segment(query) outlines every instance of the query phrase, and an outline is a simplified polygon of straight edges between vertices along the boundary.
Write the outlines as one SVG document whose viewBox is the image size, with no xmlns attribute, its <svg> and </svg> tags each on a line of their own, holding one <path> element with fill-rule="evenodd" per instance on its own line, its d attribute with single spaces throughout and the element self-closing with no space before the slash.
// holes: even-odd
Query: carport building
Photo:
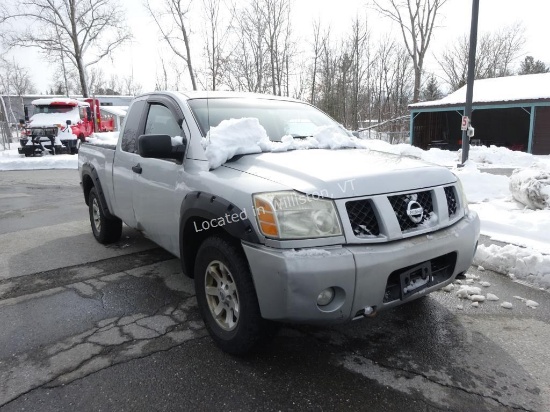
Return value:
<svg viewBox="0 0 550 412">
<path fill-rule="evenodd" d="M 506 77 L 478 80 L 474 81 L 473 106 L 471 123 L 475 130 L 475 135 L 471 140 L 471 144 L 494 145 L 536 154 L 550 155 L 550 73 L 538 74 Z M 461 147 L 461 119 L 465 110 L 466 86 L 440 100 L 418 103 L 409 105 L 410 115 L 410 132 L 411 144 L 423 148 L 438 147 L 456 150 Z"/>
</svg>

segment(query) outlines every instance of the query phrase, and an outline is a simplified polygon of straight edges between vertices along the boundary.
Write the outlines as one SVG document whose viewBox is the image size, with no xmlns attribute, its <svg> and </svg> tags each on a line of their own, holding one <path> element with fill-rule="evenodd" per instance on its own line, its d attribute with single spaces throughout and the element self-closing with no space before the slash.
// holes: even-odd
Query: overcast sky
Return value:
<svg viewBox="0 0 550 412">
<path fill-rule="evenodd" d="M 170 54 L 160 40 L 157 29 L 141 5 L 141 1 L 131 0 L 120 0 L 127 11 L 128 22 L 135 38 L 132 43 L 117 51 L 113 61 L 104 60 L 100 64 L 105 73 L 117 73 L 121 76 L 127 76 L 133 71 L 135 78 L 143 87 L 144 92 L 154 88 L 158 67 L 159 55 L 166 55 L 170 60 Z M 524 47 L 525 55 L 531 55 L 550 66 L 550 23 L 547 19 L 550 15 L 550 0 L 480 0 L 479 29 L 480 33 L 493 30 L 518 21 L 522 22 L 525 28 L 526 43 Z M 318 17 L 325 26 L 330 25 L 334 34 L 342 34 L 356 14 L 367 12 L 368 20 L 373 40 L 386 33 L 400 37 L 399 29 L 389 21 L 382 18 L 374 11 L 367 8 L 368 0 L 294 0 L 292 17 L 295 31 L 305 42 L 311 31 L 312 21 Z M 435 30 L 425 67 L 428 72 L 437 71 L 437 65 L 431 56 L 439 53 L 460 35 L 469 33 L 470 27 L 472 2 L 468 0 L 449 0 L 440 12 L 439 27 Z M 40 59 L 38 52 L 32 49 L 11 54 L 29 68 L 33 81 L 40 93 L 49 89 L 53 83 L 53 72 L 49 65 Z M 193 32 L 191 39 L 192 44 L 198 51 L 202 36 L 200 32 Z M 195 5 L 201 4 L 196 0 Z"/>
</svg>

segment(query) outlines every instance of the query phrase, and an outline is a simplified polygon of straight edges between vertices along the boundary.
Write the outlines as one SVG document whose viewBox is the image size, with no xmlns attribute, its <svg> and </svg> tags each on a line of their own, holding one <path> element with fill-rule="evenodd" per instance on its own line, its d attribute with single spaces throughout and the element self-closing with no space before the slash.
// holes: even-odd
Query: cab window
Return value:
<svg viewBox="0 0 550 412">
<path fill-rule="evenodd" d="M 138 129 L 143 110 L 145 104 L 145 100 L 136 100 L 132 105 L 128 113 L 127 118 L 122 131 L 121 149 L 124 151 L 134 153 L 136 149 L 136 144 Z"/>
<path fill-rule="evenodd" d="M 159 134 L 168 135 L 172 137 L 179 136 L 183 136 L 182 131 L 176 119 L 171 111 L 167 107 L 160 104 L 152 104 L 150 107 L 145 128 L 145 134 Z"/>
</svg>

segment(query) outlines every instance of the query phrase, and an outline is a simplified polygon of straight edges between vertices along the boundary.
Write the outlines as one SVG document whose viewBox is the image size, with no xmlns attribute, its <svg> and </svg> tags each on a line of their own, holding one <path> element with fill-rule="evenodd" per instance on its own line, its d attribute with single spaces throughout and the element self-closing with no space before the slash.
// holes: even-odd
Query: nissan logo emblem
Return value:
<svg viewBox="0 0 550 412">
<path fill-rule="evenodd" d="M 406 212 L 409 218 L 412 222 L 417 224 L 421 222 L 423 218 L 424 213 L 424 209 L 423 208 L 417 201 L 412 200 L 408 203 L 407 207 L 407 211 Z"/>
</svg>

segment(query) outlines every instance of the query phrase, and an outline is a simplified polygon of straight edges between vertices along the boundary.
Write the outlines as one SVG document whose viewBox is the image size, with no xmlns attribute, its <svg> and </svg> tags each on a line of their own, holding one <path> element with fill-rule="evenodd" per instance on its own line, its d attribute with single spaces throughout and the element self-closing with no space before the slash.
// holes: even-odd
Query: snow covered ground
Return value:
<svg viewBox="0 0 550 412">
<path fill-rule="evenodd" d="M 550 156 L 535 156 L 521 152 L 515 152 L 504 148 L 477 146 L 471 146 L 469 160 L 464 167 L 458 168 L 460 153 L 438 149 L 425 150 L 406 144 L 392 145 L 380 140 L 362 140 L 361 145 L 373 149 L 418 158 L 451 168 L 461 179 L 469 201 L 469 207 L 480 215 L 481 223 L 481 232 L 496 241 L 505 242 L 505 246 L 492 245 L 488 246 L 480 245 L 474 263 L 486 269 L 491 269 L 517 279 L 521 279 L 543 289 L 550 290 Z M 17 144 L 12 144 L 10 150 L 0 151 L 0 170 L 69 169 L 77 169 L 77 156 L 65 155 L 48 155 L 36 158 L 23 158 L 17 152 Z M 116 136 L 112 134 L 100 134 L 94 137 L 94 142 L 111 144 L 116 143 Z M 511 177 L 489 173 L 490 168 L 519 169 Z M 530 209 L 517 199 L 531 205 Z M 280 146 L 289 145 L 289 142 L 281 142 Z M 530 203 L 524 199 L 529 198 L 535 201 Z"/>
</svg>

